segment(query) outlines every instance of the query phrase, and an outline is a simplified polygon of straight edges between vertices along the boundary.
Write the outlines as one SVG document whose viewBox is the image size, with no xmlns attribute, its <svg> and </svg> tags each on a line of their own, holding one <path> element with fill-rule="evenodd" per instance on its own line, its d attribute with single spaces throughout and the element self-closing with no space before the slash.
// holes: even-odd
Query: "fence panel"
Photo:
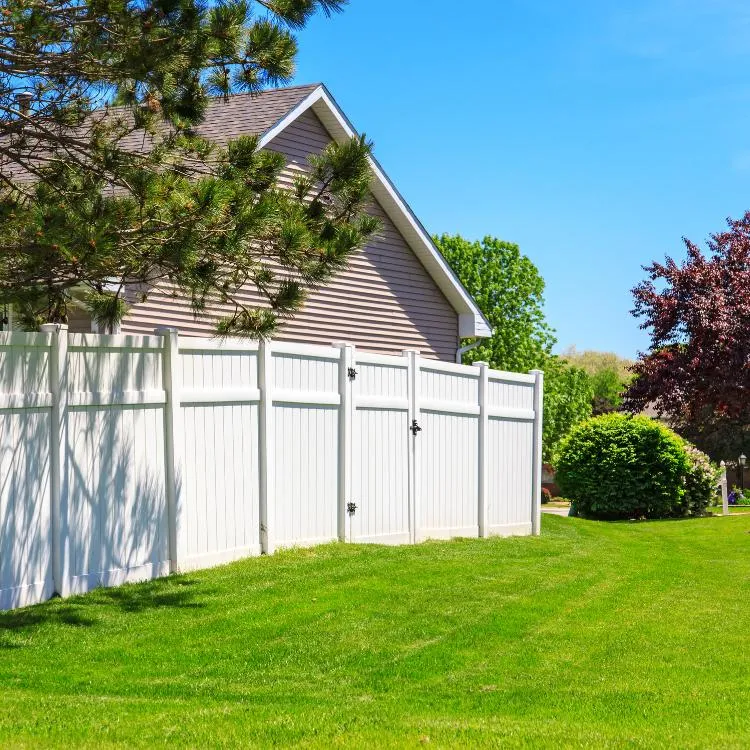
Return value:
<svg viewBox="0 0 750 750">
<path fill-rule="evenodd" d="M 109 585 L 163 575 L 169 571 L 168 537 L 164 472 L 164 405 L 166 400 L 162 382 L 162 339 L 154 336 L 105 336 L 74 334 L 69 336 L 67 364 L 68 404 L 62 473 L 63 488 L 61 509 L 63 538 L 63 578 L 70 592 L 83 592 L 100 585 Z"/>
<path fill-rule="evenodd" d="M 410 541 L 409 504 L 409 366 L 407 358 L 391 357 L 358 353 L 356 364 L 357 375 L 353 383 L 354 399 L 352 478 L 351 501 L 356 504 L 356 511 L 349 515 L 349 539 L 358 542 L 375 542 L 385 544 L 402 544 Z"/>
<path fill-rule="evenodd" d="M 182 434 L 174 437 L 180 441 L 181 471 L 177 479 L 181 484 L 184 548 L 185 557 L 179 561 L 182 570 L 208 566 L 260 553 L 259 484 L 259 430 L 258 345 L 229 341 L 220 346 L 212 340 L 182 338 L 180 342 L 179 370 Z"/>
<path fill-rule="evenodd" d="M 50 425 L 52 401 L 49 384 L 50 336 L 41 334 L 37 335 L 2 333 L 0 337 L 0 610 L 41 602 L 54 592 L 51 562 L 50 472 Z"/>
<path fill-rule="evenodd" d="M 527 534 L 532 531 L 532 514 L 534 451 L 534 397 L 535 379 L 533 375 L 519 375 L 490 371 L 488 386 L 488 482 L 487 505 L 488 533 L 500 535 Z"/>
<path fill-rule="evenodd" d="M 332 348 L 274 343 L 272 349 L 271 368 L 273 383 L 272 407 L 274 464 L 270 469 L 274 474 L 274 496 L 269 508 L 268 523 L 274 546 L 305 546 L 338 539 L 339 425 L 338 411 L 341 400 L 339 389 L 339 362 L 342 350 Z"/>
<path fill-rule="evenodd" d="M 479 535 L 479 373 L 477 368 L 418 359 L 419 398 L 417 402 L 418 422 L 421 429 L 416 438 L 419 442 L 416 476 L 418 481 L 416 539 Z"/>
</svg>

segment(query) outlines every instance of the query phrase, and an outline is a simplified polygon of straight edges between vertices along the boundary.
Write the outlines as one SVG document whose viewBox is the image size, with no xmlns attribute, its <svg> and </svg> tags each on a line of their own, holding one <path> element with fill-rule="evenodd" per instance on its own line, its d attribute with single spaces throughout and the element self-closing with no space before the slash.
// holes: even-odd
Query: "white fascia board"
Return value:
<svg viewBox="0 0 750 750">
<path fill-rule="evenodd" d="M 417 256 L 435 282 L 459 315 L 459 336 L 463 338 L 484 338 L 492 335 L 492 328 L 439 251 L 426 230 L 375 159 L 371 157 L 370 162 L 373 173 L 372 191 L 375 198 Z M 263 134 L 258 147 L 263 148 L 308 109 L 313 110 L 334 140 L 340 143 L 359 135 L 325 88 L 322 84 L 272 127 Z"/>
</svg>

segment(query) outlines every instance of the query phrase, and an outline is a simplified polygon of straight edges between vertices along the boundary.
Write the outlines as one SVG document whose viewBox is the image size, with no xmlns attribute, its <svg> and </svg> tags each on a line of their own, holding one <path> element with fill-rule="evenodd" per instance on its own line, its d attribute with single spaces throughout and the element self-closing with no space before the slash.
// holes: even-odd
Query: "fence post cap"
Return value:
<svg viewBox="0 0 750 750">
<path fill-rule="evenodd" d="M 63 332 L 68 330 L 68 324 L 58 323 L 48 323 L 40 325 L 40 331 L 44 333 L 58 333 Z"/>
</svg>

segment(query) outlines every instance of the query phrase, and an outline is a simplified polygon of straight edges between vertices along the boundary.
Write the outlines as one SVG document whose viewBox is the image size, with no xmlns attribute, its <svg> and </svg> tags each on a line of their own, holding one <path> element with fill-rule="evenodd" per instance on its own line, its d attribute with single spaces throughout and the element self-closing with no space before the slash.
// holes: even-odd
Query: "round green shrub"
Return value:
<svg viewBox="0 0 750 750">
<path fill-rule="evenodd" d="M 685 447 L 690 463 L 690 467 L 686 476 L 685 485 L 685 510 L 688 515 L 702 515 L 710 504 L 719 499 L 717 495 L 718 491 L 717 487 L 719 479 L 719 469 L 712 464 L 708 456 L 690 443 L 685 442 Z"/>
<path fill-rule="evenodd" d="M 572 430 L 560 447 L 557 463 L 557 481 L 563 494 L 573 500 L 573 514 L 591 518 L 608 519 L 657 518 L 677 517 L 702 513 L 712 498 L 715 474 L 707 458 L 668 428 L 656 421 L 643 416 L 632 416 L 614 413 L 587 420 Z"/>
</svg>

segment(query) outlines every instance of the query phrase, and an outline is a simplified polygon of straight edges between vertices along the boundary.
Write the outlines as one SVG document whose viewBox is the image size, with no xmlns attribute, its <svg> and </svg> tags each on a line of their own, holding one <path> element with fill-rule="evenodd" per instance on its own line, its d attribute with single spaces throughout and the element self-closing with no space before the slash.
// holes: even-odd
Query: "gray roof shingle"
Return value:
<svg viewBox="0 0 750 750">
<path fill-rule="evenodd" d="M 209 102 L 204 120 L 196 130 L 200 135 L 221 146 L 225 145 L 228 141 L 241 135 L 261 135 L 271 128 L 322 84 L 311 84 L 278 89 L 273 89 L 254 94 L 235 94 L 225 98 L 221 97 L 213 98 Z M 18 164 L 6 159 L 0 159 L 0 171 L 5 177 L 22 182 L 34 181 L 30 175 Z M 129 134 L 119 142 L 120 147 L 129 151 L 149 150 L 150 138 L 144 136 L 143 131 L 136 131 Z M 112 108 L 110 112 L 117 112 L 119 108 Z"/>
<path fill-rule="evenodd" d="M 197 130 L 200 135 L 222 146 L 229 140 L 240 135 L 261 135 L 272 127 L 321 85 L 313 84 L 279 89 L 268 90 L 257 94 L 240 94 L 230 95 L 227 99 L 215 98 L 210 101 L 204 120 Z"/>
</svg>

